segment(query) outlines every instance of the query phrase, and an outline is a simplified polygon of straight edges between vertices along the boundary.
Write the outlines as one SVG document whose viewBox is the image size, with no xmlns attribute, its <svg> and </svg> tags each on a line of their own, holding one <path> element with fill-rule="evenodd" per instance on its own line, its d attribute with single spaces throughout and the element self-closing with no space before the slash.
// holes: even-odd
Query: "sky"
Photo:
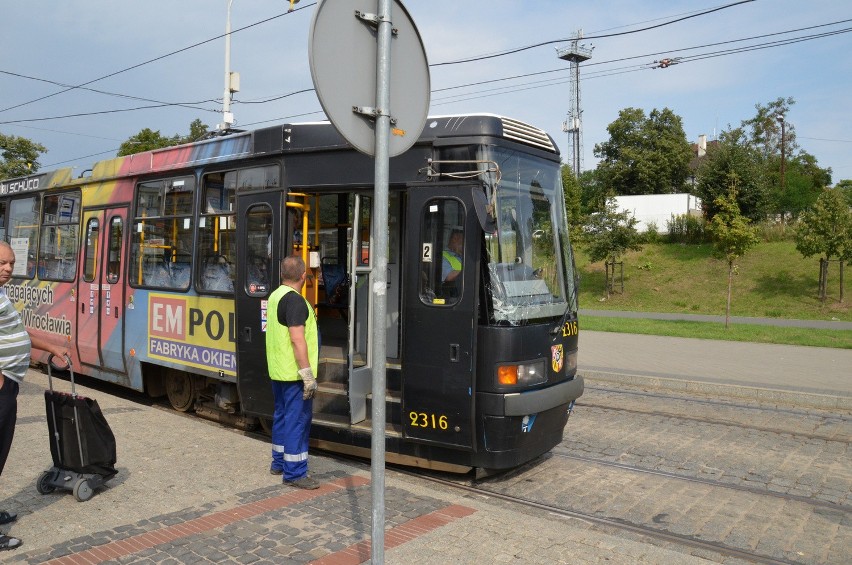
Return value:
<svg viewBox="0 0 852 565">
<path fill-rule="evenodd" d="M 569 64 L 555 55 L 581 29 L 581 44 L 593 50 L 591 59 L 580 65 L 583 170 L 595 168 L 594 145 L 608 140 L 607 127 L 623 108 L 670 109 L 682 118 L 687 139 L 694 143 L 702 133 L 710 140 L 755 115 L 755 106 L 791 96 L 796 101 L 784 120 L 795 130 L 798 145 L 832 170 L 832 182 L 852 178 L 852 27 L 852 3 L 848 0 L 669 0 L 576 1 L 572 0 L 403 0 L 404 5 L 420 34 L 430 67 L 430 115 L 486 112 L 512 117 L 551 133 L 569 163 L 567 134 L 562 131 L 571 98 Z M 120 144 L 146 127 L 167 136 L 186 135 L 195 118 L 214 128 L 222 119 L 228 0 L 0 0 L 4 23 L 0 41 L 0 133 L 30 138 L 49 149 L 40 159 L 43 171 L 72 166 L 81 173 L 100 160 L 114 157 Z M 287 0 L 231 0 L 231 70 L 240 73 L 240 88 L 230 105 L 238 128 L 251 129 L 281 123 L 325 120 L 312 80 L 307 47 L 316 1 L 301 0 L 291 14 Z M 351 0 L 352 7 L 375 12 L 376 0 Z M 678 63 L 659 69 L 656 61 L 681 57 Z M 473 57 L 476 61 L 444 65 Z"/>
</svg>

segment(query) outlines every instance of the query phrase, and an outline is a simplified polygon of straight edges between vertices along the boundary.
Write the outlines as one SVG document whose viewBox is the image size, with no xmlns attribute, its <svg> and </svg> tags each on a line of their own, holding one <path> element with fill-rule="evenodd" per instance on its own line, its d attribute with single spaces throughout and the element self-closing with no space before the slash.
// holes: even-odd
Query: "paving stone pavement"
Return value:
<svg viewBox="0 0 852 565">
<path fill-rule="evenodd" d="M 371 503 L 368 468 L 311 453 L 311 474 L 323 484 L 316 492 L 288 488 L 268 473 L 269 443 L 219 425 L 78 386 L 78 392 L 97 399 L 118 440 L 118 474 L 87 502 L 77 502 L 68 490 L 40 496 L 34 486 L 40 473 L 51 466 L 43 393 L 48 381 L 45 375 L 31 370 L 21 390 L 15 441 L 0 483 L 0 508 L 19 513 L 18 521 L 1 529 L 25 540 L 16 551 L 0 552 L 1 563 L 287 563 L 354 564 L 370 561 Z M 435 487 L 422 481 L 388 474 L 386 481 L 386 563 L 435 565 L 457 563 L 707 563 L 672 546 L 648 544 L 641 539 L 584 522 L 526 510 Z M 695 364 L 664 365 L 664 352 L 699 352 L 719 342 L 702 343 L 694 349 L 672 349 L 668 342 L 651 341 L 634 346 L 647 349 L 638 358 L 608 356 L 609 367 L 594 366 L 599 374 L 616 377 L 661 376 L 672 381 L 711 383 L 715 377 L 721 385 L 794 391 L 838 399 L 852 398 L 852 383 L 831 377 L 849 352 L 823 357 L 824 366 L 810 366 L 815 375 L 829 374 L 805 384 L 782 378 L 790 373 L 782 371 L 774 383 L 762 372 L 756 376 L 745 372 L 740 383 L 731 369 L 742 354 L 748 367 L 749 348 L 726 353 L 722 373 L 705 370 L 696 375 L 681 369 Z M 800 353 L 790 348 L 768 353 L 783 362 Z M 593 345 L 588 331 L 581 345 L 592 351 L 611 345 Z M 56 384 L 58 390 L 69 390 L 67 381 Z M 825 555 L 829 562 L 842 556 Z M 820 531 L 801 534 L 819 536 Z"/>
<path fill-rule="evenodd" d="M 219 425 L 78 386 L 78 393 L 97 399 L 118 441 L 118 475 L 86 502 L 77 502 L 69 490 L 39 495 L 34 485 L 39 474 L 52 465 L 43 398 L 47 377 L 31 369 L 19 395 L 19 419 L 10 459 L 0 483 L 1 508 L 18 513 L 18 520 L 2 530 L 23 539 L 23 547 L 0 554 L 1 563 L 91 564 L 306 563 L 345 565 L 370 561 L 371 499 L 369 466 L 342 462 L 312 453 L 310 460 L 311 475 L 323 484 L 317 491 L 304 491 L 281 485 L 280 478 L 268 474 L 269 443 Z M 581 520 L 555 519 L 542 512 L 520 512 L 492 502 L 438 489 L 417 479 L 386 476 L 386 506 L 385 562 L 390 564 L 503 563 L 701 563 L 701 559 L 596 529 Z M 57 390 L 71 390 L 68 382 L 53 380 Z"/>
</svg>

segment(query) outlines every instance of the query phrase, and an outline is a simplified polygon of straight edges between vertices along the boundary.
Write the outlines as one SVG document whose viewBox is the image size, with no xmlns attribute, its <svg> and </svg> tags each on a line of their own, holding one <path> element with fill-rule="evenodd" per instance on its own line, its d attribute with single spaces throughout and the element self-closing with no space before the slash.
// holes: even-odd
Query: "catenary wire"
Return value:
<svg viewBox="0 0 852 565">
<path fill-rule="evenodd" d="M 226 34 L 221 34 L 217 36 L 171 52 L 125 68 L 89 81 L 67 88 L 63 90 L 12 106 L 6 108 L 0 109 L 0 113 L 20 107 L 55 96 L 126 72 L 197 47 L 225 37 Z M 316 2 L 292 10 L 292 12 L 285 12 L 231 31 L 231 35 L 276 19 L 316 5 Z"/>
<path fill-rule="evenodd" d="M 581 38 L 585 40 L 598 39 L 614 37 L 632 34 L 650 30 L 680 22 L 689 19 L 709 14 L 718 11 L 737 6 L 741 4 L 753 2 L 755 0 L 740 0 L 740 1 L 703 11 L 651 26 L 634 30 L 614 33 L 588 36 Z M 535 48 L 552 44 L 569 42 L 575 40 L 572 38 L 562 38 L 564 39 L 551 40 L 508 50 L 492 54 L 433 64 L 429 66 L 445 66 L 473 62 L 513 54 Z"/>
</svg>

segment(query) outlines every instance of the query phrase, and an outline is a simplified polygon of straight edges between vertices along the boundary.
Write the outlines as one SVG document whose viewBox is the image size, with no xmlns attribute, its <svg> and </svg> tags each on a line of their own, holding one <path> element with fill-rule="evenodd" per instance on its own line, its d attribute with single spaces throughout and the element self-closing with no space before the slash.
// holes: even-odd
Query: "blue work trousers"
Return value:
<svg viewBox="0 0 852 565">
<path fill-rule="evenodd" d="M 272 469 L 282 469 L 284 481 L 292 481 L 306 476 L 308 467 L 308 447 L 310 427 L 312 419 L 312 399 L 303 400 L 303 384 L 301 380 L 293 381 L 280 381 L 272 380 L 272 385 L 275 405 L 272 429 Z"/>
</svg>

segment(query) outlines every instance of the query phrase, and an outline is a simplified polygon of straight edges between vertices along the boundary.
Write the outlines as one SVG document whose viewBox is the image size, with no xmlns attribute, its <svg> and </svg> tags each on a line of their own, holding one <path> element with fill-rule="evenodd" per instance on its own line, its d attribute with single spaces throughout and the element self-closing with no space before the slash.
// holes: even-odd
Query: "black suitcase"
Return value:
<svg viewBox="0 0 852 565">
<path fill-rule="evenodd" d="M 45 403 L 53 467 L 41 474 L 37 482 L 38 493 L 47 494 L 59 488 L 71 490 L 78 501 L 88 500 L 100 486 L 118 473 L 115 466 L 117 460 L 115 438 L 96 400 L 76 395 L 73 370 L 69 369 L 72 390 L 70 394 L 53 390 L 50 358 L 48 368 L 49 390 L 45 390 Z"/>
</svg>

